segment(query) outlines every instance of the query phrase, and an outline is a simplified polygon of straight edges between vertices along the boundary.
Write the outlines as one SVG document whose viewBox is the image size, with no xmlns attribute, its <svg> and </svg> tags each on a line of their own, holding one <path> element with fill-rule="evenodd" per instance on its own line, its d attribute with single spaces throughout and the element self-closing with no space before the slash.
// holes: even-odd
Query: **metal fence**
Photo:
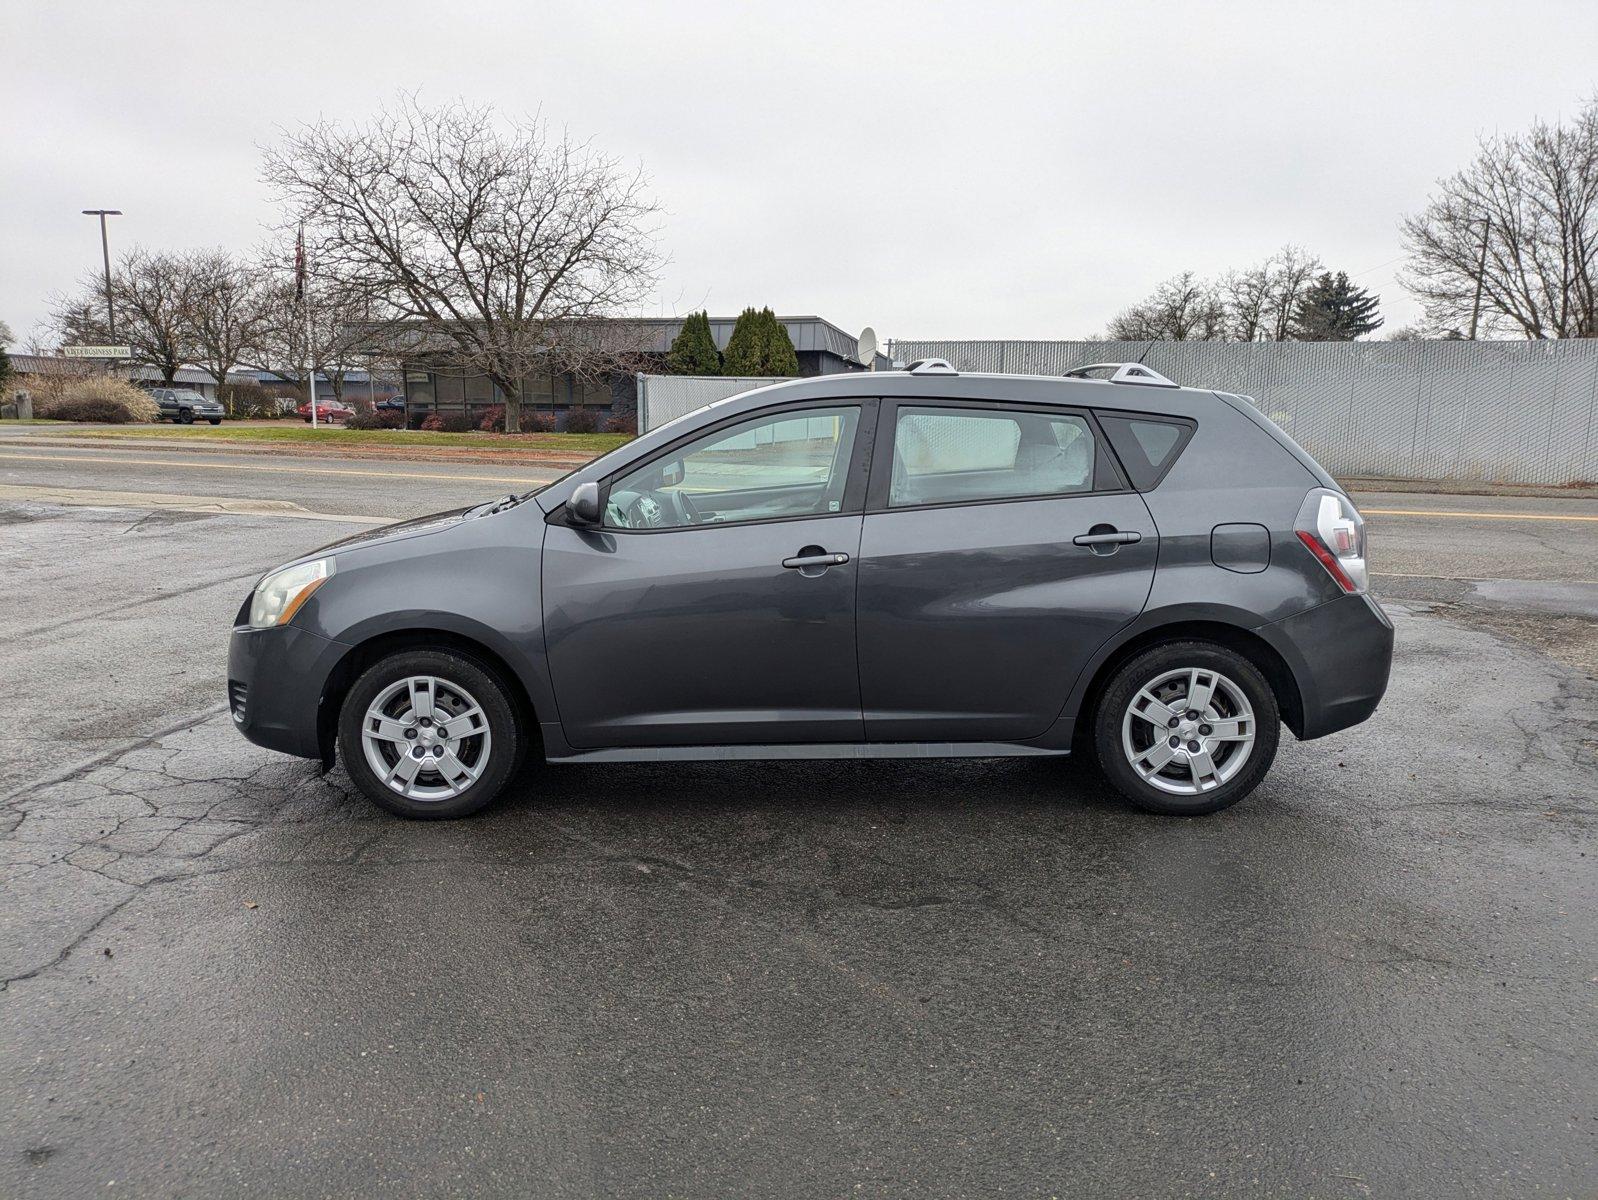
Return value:
<svg viewBox="0 0 1598 1200">
<path fill-rule="evenodd" d="M 1476 480 L 1552 484 L 1598 480 L 1598 340 L 1511 343 L 1457 341 L 1326 343 L 895 341 L 889 347 L 893 359 L 944 358 L 961 371 L 1054 375 L 1089 362 L 1139 360 L 1180 383 L 1244 394 L 1287 430 L 1334 475 L 1439 480 Z"/>
<path fill-rule="evenodd" d="M 781 378 L 670 376 L 639 374 L 637 380 L 639 433 L 647 432 L 708 404 L 747 391 L 782 381 Z"/>
</svg>

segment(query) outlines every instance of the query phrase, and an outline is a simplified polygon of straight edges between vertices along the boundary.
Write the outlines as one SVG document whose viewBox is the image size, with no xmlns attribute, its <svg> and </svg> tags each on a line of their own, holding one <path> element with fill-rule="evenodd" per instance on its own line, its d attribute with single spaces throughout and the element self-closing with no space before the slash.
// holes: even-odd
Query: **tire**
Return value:
<svg viewBox="0 0 1598 1200">
<path fill-rule="evenodd" d="M 221 418 L 210 418 L 209 423 L 213 426 L 219 426 L 221 423 Z"/>
<path fill-rule="evenodd" d="M 526 736 L 510 689 L 498 675 L 473 659 L 453 651 L 407 650 L 389 655 L 364 671 L 346 695 L 339 715 L 338 748 L 348 773 L 362 792 L 376 804 L 397 816 L 415 819 L 450 819 L 468 816 L 492 802 L 515 773 L 523 754 Z M 415 714 L 432 694 L 435 711 L 452 712 L 475 731 L 454 739 L 444 739 Z M 417 680 L 432 680 L 431 691 L 414 692 Z M 479 711 L 481 720 L 471 718 L 470 709 Z M 449 751 L 434 758 L 433 750 Z"/>
<path fill-rule="evenodd" d="M 1100 768 L 1116 789 L 1139 809 L 1165 815 L 1206 815 L 1232 806 L 1256 788 L 1274 761 L 1280 734 L 1280 711 L 1272 688 L 1252 662 L 1229 648 L 1205 641 L 1180 641 L 1157 645 L 1133 657 L 1116 671 L 1099 697 L 1093 723 L 1093 749 Z M 1195 690 L 1209 694 L 1203 709 L 1186 707 L 1186 698 Z M 1173 729 L 1168 722 L 1173 714 L 1180 723 Z"/>
<path fill-rule="evenodd" d="M 193 424 L 194 420 L 194 415 L 192 411 L 187 409 L 179 411 L 178 422 L 185 425 Z"/>
</svg>

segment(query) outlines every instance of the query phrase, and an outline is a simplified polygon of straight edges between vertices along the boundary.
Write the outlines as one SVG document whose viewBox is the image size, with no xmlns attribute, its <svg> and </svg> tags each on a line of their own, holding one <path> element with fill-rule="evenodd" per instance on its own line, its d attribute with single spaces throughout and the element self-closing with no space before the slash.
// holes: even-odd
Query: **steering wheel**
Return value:
<svg viewBox="0 0 1598 1200">
<path fill-rule="evenodd" d="M 657 494 L 653 492 L 641 492 L 634 496 L 623 513 L 626 528 L 663 528 L 669 523 L 667 512 L 660 503 Z"/>
</svg>

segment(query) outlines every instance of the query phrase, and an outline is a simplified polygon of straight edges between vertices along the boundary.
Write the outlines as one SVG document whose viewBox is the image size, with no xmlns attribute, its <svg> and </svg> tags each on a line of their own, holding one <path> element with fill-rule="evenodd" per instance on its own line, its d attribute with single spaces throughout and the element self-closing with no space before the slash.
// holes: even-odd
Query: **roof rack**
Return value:
<svg viewBox="0 0 1598 1200">
<path fill-rule="evenodd" d="M 908 365 L 906 369 L 910 375 L 954 375 L 958 374 L 947 360 L 939 358 L 918 359 Z"/>
<path fill-rule="evenodd" d="M 1133 384 L 1161 387 L 1180 387 L 1180 385 L 1141 363 L 1090 363 L 1064 372 L 1066 378 L 1103 378 L 1112 383 Z M 1110 372 L 1102 376 L 1098 372 Z"/>
</svg>

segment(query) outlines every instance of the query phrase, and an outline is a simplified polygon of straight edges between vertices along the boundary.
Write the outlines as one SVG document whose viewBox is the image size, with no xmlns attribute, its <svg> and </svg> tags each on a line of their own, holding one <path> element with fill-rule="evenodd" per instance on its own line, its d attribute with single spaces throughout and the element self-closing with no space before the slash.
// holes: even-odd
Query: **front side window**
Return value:
<svg viewBox="0 0 1598 1200">
<path fill-rule="evenodd" d="M 676 528 L 729 522 L 825 515 L 841 511 L 860 408 L 848 407 L 783 412 L 758 418 L 714 432 L 619 478 L 610 488 L 603 524 L 616 529 Z"/>
<path fill-rule="evenodd" d="M 898 408 L 889 501 L 895 507 L 1021 497 L 1060 495 L 1092 491 L 1095 459 L 1093 433 L 1082 417 L 1049 413 L 905 407 Z"/>
</svg>

